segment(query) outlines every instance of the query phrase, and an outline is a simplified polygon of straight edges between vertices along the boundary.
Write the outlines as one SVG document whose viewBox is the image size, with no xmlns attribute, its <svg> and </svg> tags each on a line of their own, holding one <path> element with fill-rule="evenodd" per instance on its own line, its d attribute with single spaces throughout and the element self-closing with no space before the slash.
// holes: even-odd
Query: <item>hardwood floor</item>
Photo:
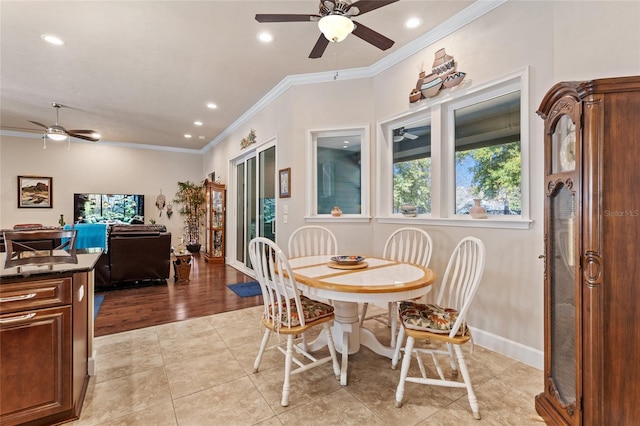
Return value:
<svg viewBox="0 0 640 426">
<path fill-rule="evenodd" d="M 104 293 L 105 297 L 95 322 L 95 337 L 167 323 L 260 305 L 262 301 L 262 296 L 240 298 L 225 285 L 240 282 L 253 281 L 252 278 L 229 266 L 222 264 L 212 264 L 205 262 L 203 255 L 195 255 L 193 259 L 189 282 L 174 283 L 172 264 L 171 271 L 172 277 L 165 282 L 148 285 L 130 286 L 126 288 L 106 291 L 96 288 L 96 295 Z"/>
</svg>

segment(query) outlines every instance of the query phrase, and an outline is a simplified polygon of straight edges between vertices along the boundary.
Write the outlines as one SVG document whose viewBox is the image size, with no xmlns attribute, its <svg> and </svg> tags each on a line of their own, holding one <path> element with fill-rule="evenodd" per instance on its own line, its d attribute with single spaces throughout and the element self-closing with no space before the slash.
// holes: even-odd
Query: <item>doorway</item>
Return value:
<svg viewBox="0 0 640 426">
<path fill-rule="evenodd" d="M 276 148 L 274 143 L 257 148 L 237 159 L 233 162 L 235 184 L 234 201 L 237 214 L 235 224 L 235 238 L 236 246 L 232 264 L 239 269 L 248 272 L 251 268 L 248 250 L 249 242 L 258 235 L 275 241 L 276 229 Z"/>
</svg>

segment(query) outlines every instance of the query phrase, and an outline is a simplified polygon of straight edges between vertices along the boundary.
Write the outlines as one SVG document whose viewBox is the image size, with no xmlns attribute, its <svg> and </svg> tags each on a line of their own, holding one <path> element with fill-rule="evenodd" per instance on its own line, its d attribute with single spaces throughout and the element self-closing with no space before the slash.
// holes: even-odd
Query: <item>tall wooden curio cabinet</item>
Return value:
<svg viewBox="0 0 640 426">
<path fill-rule="evenodd" d="M 640 238 L 640 76 L 556 84 L 544 97 L 538 112 L 545 122 L 545 168 L 544 389 L 535 399 L 536 410 L 548 424 L 593 425 L 627 425 L 640 423 L 640 324 Z"/>
<path fill-rule="evenodd" d="M 225 263 L 225 221 L 226 199 L 226 186 L 205 180 L 206 194 L 206 219 L 205 242 L 205 260 L 214 263 Z"/>
</svg>

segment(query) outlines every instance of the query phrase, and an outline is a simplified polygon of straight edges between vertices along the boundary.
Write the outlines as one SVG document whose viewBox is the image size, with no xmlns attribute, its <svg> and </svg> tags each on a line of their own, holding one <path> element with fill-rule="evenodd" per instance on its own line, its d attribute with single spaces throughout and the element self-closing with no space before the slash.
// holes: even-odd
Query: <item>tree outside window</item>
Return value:
<svg viewBox="0 0 640 426">
<path fill-rule="evenodd" d="M 455 128 L 456 214 L 466 214 L 473 205 L 473 198 L 482 198 L 482 204 L 490 215 L 520 215 L 522 198 L 522 169 L 520 135 L 520 92 L 513 92 L 458 109 L 454 111 Z"/>
</svg>

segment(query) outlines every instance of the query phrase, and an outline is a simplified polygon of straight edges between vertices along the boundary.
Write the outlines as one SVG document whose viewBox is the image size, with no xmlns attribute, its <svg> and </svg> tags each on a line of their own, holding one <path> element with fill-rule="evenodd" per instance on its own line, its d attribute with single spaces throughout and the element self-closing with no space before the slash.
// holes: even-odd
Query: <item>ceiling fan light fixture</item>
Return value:
<svg viewBox="0 0 640 426">
<path fill-rule="evenodd" d="M 341 42 L 355 29 L 355 25 L 351 19 L 343 15 L 333 14 L 335 15 L 328 15 L 321 18 L 318 23 L 318 27 L 325 37 L 325 38 L 331 42 Z"/>
<path fill-rule="evenodd" d="M 54 141 L 64 141 L 68 137 L 67 133 L 62 131 L 62 130 L 54 128 L 52 128 L 47 130 L 46 135 L 48 138 Z"/>
</svg>

